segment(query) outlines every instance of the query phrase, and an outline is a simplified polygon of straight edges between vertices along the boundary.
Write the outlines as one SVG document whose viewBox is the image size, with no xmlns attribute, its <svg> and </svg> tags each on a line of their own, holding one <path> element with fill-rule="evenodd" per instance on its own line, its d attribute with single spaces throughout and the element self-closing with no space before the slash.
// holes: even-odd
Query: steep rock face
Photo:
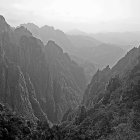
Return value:
<svg viewBox="0 0 140 140">
<path fill-rule="evenodd" d="M 41 104 L 41 106 L 43 110 L 48 116 L 48 117 L 52 122 L 56 122 L 60 120 L 67 109 L 76 107 L 79 103 L 81 96 L 82 98 L 82 93 L 85 87 L 85 79 L 82 69 L 76 63 L 72 62 L 68 55 L 64 53 L 62 49 L 52 41 L 48 42 L 47 46 L 44 47 L 42 43 L 40 41 L 33 37 L 22 36 L 19 43 L 20 47 L 19 51 L 20 55 L 20 59 L 19 64 L 23 70 L 24 73 L 28 73 L 33 84 L 36 92 L 37 98 Z M 79 77 L 81 78 L 80 82 L 78 78 Z"/>
<path fill-rule="evenodd" d="M 37 99 L 34 87 L 31 81 L 29 76 L 27 74 L 26 76 L 26 80 L 28 91 L 30 94 L 29 95 L 29 99 L 31 103 L 33 111 L 34 111 L 34 114 L 39 120 L 44 121 L 46 120 L 50 123 L 47 117 L 47 116 L 43 111 L 38 100 Z"/>
<path fill-rule="evenodd" d="M 46 60 L 47 58 L 49 63 L 50 61 L 50 64 L 56 63 L 57 67 L 58 65 L 58 69 L 60 68 L 61 70 L 60 71 L 64 73 L 65 73 L 66 76 L 70 76 L 68 78 L 72 80 L 73 80 L 73 84 L 78 87 L 79 87 L 79 90 L 82 91 L 85 89 L 85 84 L 86 84 L 85 80 L 85 76 L 83 70 L 78 64 L 71 60 L 71 59 L 67 53 L 64 53 L 62 49 L 53 41 L 49 41 L 45 48 Z"/>
<path fill-rule="evenodd" d="M 45 47 L 42 45 L 40 41 L 33 37 L 22 36 L 19 43 L 20 47 L 20 51 L 19 52 L 20 56 L 19 60 L 20 60 L 19 64 L 25 73 L 28 73 L 33 84 L 34 85 L 37 96 L 38 97 L 42 96 L 45 91 L 44 87 L 45 87 L 46 78 L 46 74 L 45 74 L 47 71 L 46 66 L 45 59 L 44 55 L 42 51 L 42 47 Z"/>
<path fill-rule="evenodd" d="M 94 76 L 93 77 L 90 84 L 87 87 L 84 94 L 83 99 L 83 103 L 88 107 L 92 106 L 94 102 L 96 102 L 100 100 L 102 96 L 103 92 L 104 94 L 105 87 L 110 77 L 110 75 L 109 75 L 111 70 L 110 69 L 108 65 L 106 68 L 105 68 L 101 71 L 98 70 Z M 101 95 L 100 97 L 98 96 Z"/>
<path fill-rule="evenodd" d="M 52 41 L 49 41 L 45 47 L 40 40 L 32 36 L 32 35 L 28 30 L 23 27 L 19 27 L 14 30 L 8 29 L 10 30 L 1 33 L 0 36 L 1 41 L 0 42 L 5 52 L 6 57 L 20 67 L 22 74 L 24 78 L 27 90 L 29 94 L 29 101 L 31 104 L 34 115 L 38 118 L 42 120 L 48 117 L 52 122 L 56 122 L 60 121 L 64 113 L 70 108 L 75 108 L 80 102 L 85 85 L 85 77 L 82 68 L 78 66 L 75 62 L 71 60 L 68 54 L 64 53 L 62 49 Z"/>
<path fill-rule="evenodd" d="M 14 111 L 25 117 L 27 119 L 34 120 L 34 121 L 38 119 L 34 116 L 34 115 L 31 104 L 29 100 L 29 94 L 25 80 L 24 76 L 19 67 L 15 64 L 11 62 L 6 58 L 3 50 L 1 46 L 0 58 L 0 91 L 1 96 L 0 101 L 4 103 L 4 104 L 8 104 L 11 108 Z"/>
<path fill-rule="evenodd" d="M 107 67 L 101 71 L 99 71 L 94 75 L 92 80 L 90 84 L 88 86 L 85 92 L 83 99 L 83 103 L 88 107 L 92 107 L 95 103 L 100 102 L 104 94 L 106 89 L 106 85 L 107 85 L 110 78 L 112 77 L 119 76 L 121 79 L 126 77 L 138 62 L 138 58 L 140 55 L 140 48 L 134 48 L 128 52 L 122 59 L 120 59 L 116 65 L 111 69 L 108 67 Z"/>
<path fill-rule="evenodd" d="M 38 139 L 42 140 L 47 139 L 61 139 L 59 140 L 70 139 L 77 140 L 77 139 L 100 140 L 102 139 L 107 140 L 132 140 L 132 139 L 136 140 L 140 139 L 139 130 L 140 132 L 140 93 L 139 95 L 140 87 L 140 55 L 138 55 L 138 58 L 132 55 L 133 50 L 131 53 L 131 57 L 138 61 L 136 62 L 134 67 L 125 68 L 125 71 L 130 71 L 124 74 L 126 75 L 120 77 L 118 76 L 110 78 L 105 90 L 105 92 L 100 102 L 96 102 L 91 108 L 85 108 L 85 106 L 80 106 L 73 110 L 70 108 L 65 114 L 63 118 L 62 123 L 58 125 L 54 125 L 50 128 L 46 122 L 42 122 L 38 121 L 38 123 L 34 124 L 30 123 L 30 121 L 26 121 L 23 117 L 18 116 L 14 113 L 13 113 L 7 108 L 0 103 L 0 133 L 1 131 L 0 139 L 33 139 L 38 140 Z M 102 82 L 105 80 L 101 80 L 103 75 L 108 75 L 107 73 L 111 72 L 111 69 L 108 67 L 106 67 L 103 72 L 99 71 L 97 72 L 99 76 L 100 81 Z M 93 77 L 97 80 L 97 76 Z M 120 62 L 120 64 L 125 61 Z M 133 63 L 128 63 L 131 65 Z M 133 49 L 136 51 L 137 49 Z"/>
<path fill-rule="evenodd" d="M 36 96 L 36 90 L 34 86 L 36 84 L 38 84 L 36 82 L 32 83 L 29 76 L 34 77 L 34 74 L 39 74 L 32 71 L 35 70 L 39 70 L 35 67 L 34 66 L 37 61 L 39 69 L 41 70 L 41 66 L 40 68 L 37 60 L 39 59 L 40 55 L 40 51 L 42 51 L 40 47 L 42 45 L 40 41 L 32 37 L 32 35 L 28 30 L 23 27 L 15 28 L 17 29 L 13 30 L 12 31 L 10 27 L 8 30 L 4 30 L 0 35 L 0 43 L 4 51 L 4 53 L 7 59 L 5 60 L 9 60 L 11 61 L 11 65 L 7 67 L 7 71 L 11 71 L 12 76 L 13 74 L 13 79 L 17 77 L 16 73 L 21 73 L 19 77 L 23 77 L 15 83 L 20 85 L 21 80 L 22 84 L 24 83 L 23 88 L 21 86 L 21 88 L 25 92 L 18 92 L 20 93 L 19 95 L 17 90 L 12 92 L 13 96 L 13 98 L 9 100 L 12 102 L 5 101 L 5 103 L 10 105 L 11 106 L 16 106 L 15 108 L 17 112 L 18 113 L 24 116 L 25 114 L 25 117 L 27 113 L 24 113 L 22 108 L 17 110 L 17 106 L 21 104 L 22 104 L 21 107 L 25 106 L 25 110 L 29 108 L 30 108 L 30 111 L 34 117 L 44 121 L 47 120 L 47 116 L 42 110 Z M 24 101 L 28 100 L 28 102 L 23 104 L 20 100 L 21 97 L 22 99 L 23 94 L 27 94 L 26 100 Z M 17 64 L 18 66 L 16 67 L 20 69 L 19 70 L 13 67 L 12 68 L 12 64 L 16 66 Z M 6 100 L 7 98 L 6 93 L 4 92 L 3 93 Z M 32 78 L 32 80 L 39 82 L 35 79 Z M 6 79 L 1 79 L 1 83 L 2 81 Z M 4 19 L 5 23 L 7 25 L 6 21 Z M 43 71 L 41 74 L 45 73 Z M 11 78 L 11 75 L 8 76 Z M 39 49 L 39 53 L 37 53 L 38 51 Z M 7 87 L 4 88 L 7 89 Z M 15 95 L 18 94 L 18 96 Z"/>
<path fill-rule="evenodd" d="M 21 28 L 18 28 L 13 31 L 9 28 L 9 30 L 6 30 L 0 34 L 1 44 L 2 48 L 3 47 L 5 54 L 8 60 L 9 59 L 15 65 L 21 66 L 18 68 L 21 68 L 20 72 L 22 73 L 23 77 L 26 77 L 27 73 L 31 71 L 28 70 L 27 72 L 27 66 L 29 65 L 28 61 L 29 63 L 28 59 L 30 59 L 29 55 L 29 49 L 31 48 L 24 48 L 27 49 L 28 52 L 25 56 L 25 51 L 21 44 L 22 44 L 21 42 L 27 41 L 23 38 L 29 38 L 32 36 L 30 32 L 25 29 L 24 27 L 19 27 Z M 24 78 L 24 82 L 26 85 L 26 91 L 29 94 L 27 98 L 29 101 L 29 103 L 31 106 L 32 113 L 41 120 L 47 120 L 47 118 L 46 114 L 44 114 L 40 106 L 38 100 L 37 102 L 37 98 L 30 95 L 33 92 L 34 88 L 31 81 L 30 82 L 27 81 L 30 77 L 26 78 Z M 20 101 L 15 95 L 17 93 L 13 92 L 14 96 L 15 96 L 14 100 L 12 97 L 13 106 L 15 101 L 16 104 L 16 102 L 20 104 Z M 17 110 L 17 112 L 21 114 L 19 111 L 22 111 L 22 108 L 21 110 Z M 11 70 L 9 69 L 13 67 L 8 67 L 8 70 Z M 13 79 L 15 77 L 16 75 L 13 75 Z M 26 114 L 24 113 L 22 113 L 22 115 Z M 18 82 L 17 80 L 17 84 L 19 84 Z M 7 103 L 9 104 L 8 101 Z M 27 106 L 28 108 L 28 103 Z M 5 24 L 7 24 L 6 22 Z M 32 51 L 31 49 L 30 51 Z M 28 53 L 28 57 L 27 55 Z M 28 84 L 26 83 L 28 82 Z M 18 70 L 17 71 L 18 73 Z M 30 90 L 31 89 L 33 90 Z M 22 94 L 21 95 L 22 97 Z"/>
<path fill-rule="evenodd" d="M 55 121 L 56 122 L 58 121 L 56 120 L 61 120 L 64 113 L 70 108 L 75 108 L 80 102 L 83 89 L 85 85 L 83 78 L 84 79 L 85 78 L 82 70 L 78 65 L 69 58 L 68 54 L 62 52 L 64 51 L 53 41 L 49 41 L 47 45 L 45 47 L 45 53 L 46 59 L 48 66 L 48 77 L 46 85 L 46 93 L 45 91 L 46 100 L 42 99 L 42 105 L 46 104 L 45 107 L 43 107 L 46 111 L 50 119 Z M 78 77 L 82 78 L 81 79 L 81 81 L 79 81 Z"/>
<path fill-rule="evenodd" d="M 6 22 L 4 17 L 0 15 L 0 32 L 2 32 L 9 31 L 10 27 Z"/>
<path fill-rule="evenodd" d="M 64 116 L 63 119 L 62 127 L 65 132 L 68 132 L 67 139 L 70 138 L 77 137 L 74 139 L 78 139 L 77 136 L 81 137 L 82 133 L 82 138 L 86 139 L 106 139 L 110 140 L 115 139 L 120 139 L 124 140 L 133 139 L 139 139 L 139 135 L 140 127 L 139 123 L 140 121 L 140 92 L 139 94 L 140 88 L 140 48 L 134 48 L 128 52 L 126 56 L 123 58 L 111 69 L 107 67 L 101 71 L 98 71 L 94 76 L 91 83 L 85 92 L 87 93 L 84 102 L 86 106 L 78 107 L 78 109 L 72 110 L 68 110 Z"/>
</svg>

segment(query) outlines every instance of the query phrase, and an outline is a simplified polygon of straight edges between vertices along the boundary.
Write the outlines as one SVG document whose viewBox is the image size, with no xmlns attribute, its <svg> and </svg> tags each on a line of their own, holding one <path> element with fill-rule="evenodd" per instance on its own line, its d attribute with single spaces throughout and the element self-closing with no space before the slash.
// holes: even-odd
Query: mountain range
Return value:
<svg viewBox="0 0 140 140">
<path fill-rule="evenodd" d="M 34 36 L 42 40 L 45 45 L 49 40 L 52 40 L 56 42 L 59 46 L 61 46 L 64 51 L 65 52 L 69 53 L 70 56 L 72 60 L 76 61 L 80 66 L 84 68 L 85 73 L 87 76 L 88 74 L 87 81 L 87 83 L 89 83 L 92 77 L 88 75 L 90 75 L 92 75 L 90 73 L 94 74 L 97 70 L 98 68 L 101 69 L 105 66 L 108 65 L 109 65 L 112 67 L 114 63 L 126 53 L 119 45 L 110 44 L 104 43 L 95 39 L 92 37 L 85 35 L 69 35 L 64 33 L 63 31 L 56 29 L 53 27 L 46 25 L 42 27 L 38 27 L 38 26 L 32 23 L 29 23 L 25 24 L 21 24 L 21 26 L 23 26 L 29 30 L 33 35 Z M 93 64 L 95 68 L 93 71 L 90 71 L 90 69 L 86 70 L 88 69 L 82 66 L 89 64 L 89 69 Z M 83 62 L 82 64 L 78 62 L 80 61 L 78 60 L 82 60 L 79 62 Z"/>
<path fill-rule="evenodd" d="M 128 50 L 132 49 L 132 46 L 138 47 L 139 46 L 140 38 L 140 33 L 139 31 L 136 31 L 132 32 L 111 32 L 103 33 L 91 34 L 89 35 L 105 43 L 110 43 L 118 45 L 120 45 L 123 49 L 128 51 Z"/>
<path fill-rule="evenodd" d="M 68 32 L 66 32 L 66 34 L 71 35 L 77 35 L 88 36 L 98 40 L 98 41 L 108 44 L 113 44 L 119 46 L 123 49 L 125 50 L 123 51 L 128 51 L 133 48 L 131 47 L 133 46 L 137 47 L 139 46 L 140 38 L 140 33 L 139 31 L 123 32 L 107 32 L 91 33 L 87 33 L 80 30 L 75 30 L 77 29 L 73 30 L 72 30 Z"/>
<path fill-rule="evenodd" d="M 8 103 L 13 110 L 21 114 L 24 114 L 27 118 L 31 116 L 37 119 L 44 118 L 48 119 L 52 122 L 59 122 L 66 110 L 70 108 L 74 108 L 79 105 L 84 90 L 86 85 L 85 75 L 83 70 L 80 66 L 70 59 L 69 55 L 62 50 L 54 41 L 50 41 L 44 46 L 42 41 L 32 36 L 32 33 L 22 26 L 14 29 L 8 25 L 4 18 L 1 15 L 0 20 L 0 28 L 1 50 L 1 67 L 2 71 L 0 79 L 1 83 L 1 94 L 5 96 L 1 98 L 1 102 Z M 5 101 L 5 97 L 7 101 Z"/>
<path fill-rule="evenodd" d="M 5 140 L 13 139 L 22 140 L 49 140 L 116 140 L 136 140 L 140 139 L 140 57 L 140 47 L 134 47 L 120 59 L 117 57 L 122 53 L 120 47 L 103 43 L 91 37 L 78 35 L 73 36 L 69 35 L 65 35 L 62 31 L 56 30 L 52 27 L 46 26 L 41 28 L 34 26 L 38 30 L 34 31 L 34 36 L 33 33 L 27 29 L 26 25 L 15 28 L 11 27 L 6 21 L 4 17 L 0 15 L 0 139 Z M 98 69 L 92 77 L 91 81 L 88 81 L 95 64 L 99 67 L 95 61 L 99 62 L 101 67 L 106 66 L 102 70 Z M 58 38 L 58 41 L 66 40 L 66 47 L 63 52 L 64 45 L 57 42 L 54 37 Z M 119 60 L 118 62 L 114 63 L 114 58 Z M 48 32 L 48 41 L 46 38 Z M 107 63 L 112 64 L 110 67 Z M 63 33 L 63 37 L 59 36 Z M 96 45 L 92 48 L 92 44 Z M 87 49 L 83 48 L 87 45 Z M 81 53 L 76 50 L 81 50 Z M 41 33 L 43 29 L 43 34 Z M 44 42 L 42 36 L 44 37 Z"/>
</svg>

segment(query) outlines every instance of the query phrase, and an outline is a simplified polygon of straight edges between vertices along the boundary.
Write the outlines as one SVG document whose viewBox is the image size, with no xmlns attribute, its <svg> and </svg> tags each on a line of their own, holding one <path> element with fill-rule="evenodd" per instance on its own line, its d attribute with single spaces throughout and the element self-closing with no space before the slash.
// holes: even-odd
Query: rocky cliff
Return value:
<svg viewBox="0 0 140 140">
<path fill-rule="evenodd" d="M 100 140 L 102 139 L 107 140 L 115 140 L 119 139 L 124 140 L 139 139 L 140 125 L 140 92 L 139 94 L 140 88 L 140 47 L 138 48 L 134 48 L 127 53 L 112 69 L 108 66 L 100 72 L 99 69 L 94 76 L 91 82 L 88 86 L 85 92 L 83 99 L 83 105 L 79 107 L 74 110 L 69 109 L 65 114 L 63 118 L 63 123 L 60 125 L 62 129 L 65 138 L 70 139 L 88 139 L 93 140 L 91 139 Z"/>
<path fill-rule="evenodd" d="M 108 66 L 101 71 L 97 71 L 97 72 L 93 77 L 91 82 L 88 86 L 86 90 L 83 98 L 83 102 L 86 106 L 90 107 L 94 106 L 95 103 L 100 102 L 106 90 L 106 87 L 109 81 L 112 77 L 118 76 L 122 79 L 128 76 L 130 72 L 138 62 L 138 58 L 140 55 L 140 48 L 134 48 L 128 52 L 123 58 L 119 60 L 115 66 L 110 69 L 109 66 Z"/>
<path fill-rule="evenodd" d="M 19 66 L 18 66 L 14 63 L 9 61 L 7 57 L 6 59 L 5 53 L 3 50 L 2 46 L 0 46 L 0 95 L 0 101 L 7 105 L 14 111 L 22 115 L 27 119 L 36 121 L 37 119 L 34 114 L 31 103 L 30 102 L 29 98 L 29 94 L 26 82 L 23 74 Z"/>
<path fill-rule="evenodd" d="M 27 98 L 33 115 L 42 120 L 49 118 L 52 122 L 56 122 L 60 121 L 63 115 L 67 110 L 67 109 L 76 107 L 80 102 L 85 85 L 85 76 L 82 68 L 78 66 L 75 62 L 71 60 L 68 54 L 64 53 L 62 49 L 53 41 L 49 41 L 45 47 L 40 40 L 32 36 L 31 32 L 29 32 L 25 27 L 20 27 L 13 29 L 8 25 L 3 17 L 0 18 L 4 19 L 0 23 L 1 27 L 0 36 L 0 42 L 3 50 L 7 59 L 8 60 L 19 68 L 19 73 L 21 73 L 26 89 L 28 94 Z M 16 102 L 20 103 L 16 96 L 12 96 L 16 98 L 12 100 L 13 104 L 16 99 Z M 6 69 L 10 70 L 10 68 L 16 70 L 16 68 L 9 67 Z M 17 75 L 13 73 L 13 78 Z M 15 94 L 19 92 L 11 92 Z M 19 84 L 19 81 L 16 82 Z M 2 81 L 6 79 L 0 80 Z M 19 77 L 21 76 L 16 76 Z"/>
</svg>

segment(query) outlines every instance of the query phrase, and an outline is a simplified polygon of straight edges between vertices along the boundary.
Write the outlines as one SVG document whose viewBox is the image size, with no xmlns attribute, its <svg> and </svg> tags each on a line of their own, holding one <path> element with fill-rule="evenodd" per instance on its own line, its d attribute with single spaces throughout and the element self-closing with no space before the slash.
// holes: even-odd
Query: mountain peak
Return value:
<svg viewBox="0 0 140 140">
<path fill-rule="evenodd" d="M 10 25 L 8 25 L 5 19 L 1 14 L 0 16 L 0 32 L 8 32 L 10 29 Z"/>
<path fill-rule="evenodd" d="M 14 31 L 18 40 L 21 40 L 19 39 L 23 36 L 28 36 L 28 37 L 32 36 L 32 33 L 28 30 L 26 30 L 28 29 L 23 26 L 19 26 L 21 27 L 17 27 Z"/>
<path fill-rule="evenodd" d="M 18 32 L 27 34 L 32 35 L 32 34 L 28 29 L 23 26 L 19 26 L 21 27 L 17 27 L 15 30 L 15 32 Z"/>
<path fill-rule="evenodd" d="M 55 59 L 61 54 L 63 54 L 63 52 L 62 48 L 58 46 L 55 42 L 56 41 L 49 40 L 45 48 L 46 52 L 48 55 L 50 57 L 54 59 Z"/>
<path fill-rule="evenodd" d="M 50 40 L 49 40 L 47 44 L 47 46 L 56 45 L 58 45 L 54 42 L 56 41 Z"/>
<path fill-rule="evenodd" d="M 58 50 L 59 52 L 63 52 L 62 48 L 58 46 L 55 42 L 56 41 L 50 40 L 49 40 L 46 46 L 49 48 L 53 49 L 54 50 Z"/>
<path fill-rule="evenodd" d="M 6 22 L 4 17 L 1 15 L 0 16 L 0 22 Z"/>
<path fill-rule="evenodd" d="M 38 30 L 39 28 L 36 24 L 32 23 L 28 23 L 26 24 L 20 24 L 20 26 L 23 26 L 29 30 L 31 29 L 35 29 Z"/>
<path fill-rule="evenodd" d="M 110 70 L 109 64 L 108 66 L 107 64 L 106 68 L 102 69 L 105 70 Z"/>
</svg>

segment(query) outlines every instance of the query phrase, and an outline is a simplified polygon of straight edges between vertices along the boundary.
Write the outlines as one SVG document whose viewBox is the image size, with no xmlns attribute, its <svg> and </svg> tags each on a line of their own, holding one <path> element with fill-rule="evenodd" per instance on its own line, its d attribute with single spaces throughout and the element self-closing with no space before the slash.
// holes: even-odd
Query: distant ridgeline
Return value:
<svg viewBox="0 0 140 140">
<path fill-rule="evenodd" d="M 53 27 L 47 25 L 40 27 L 32 23 L 29 23 L 25 24 L 21 24 L 21 26 L 23 26 L 33 33 L 31 34 L 37 38 L 41 39 L 44 44 L 45 44 L 50 40 L 52 40 L 62 48 L 64 52 L 66 52 L 70 55 L 71 59 L 78 63 L 84 70 L 86 76 L 86 80 L 88 84 L 90 82 L 93 75 L 94 74 L 95 74 L 98 68 L 102 68 L 101 69 L 107 65 L 110 65 L 111 67 L 127 52 L 121 48 L 123 48 L 123 46 L 114 44 L 105 43 L 95 39 L 95 38 L 85 34 L 81 35 L 69 35 L 58 29 L 56 29 Z"/>
<path fill-rule="evenodd" d="M 113 68 L 109 68 L 109 66 L 102 70 L 98 70 L 87 87 L 84 94 L 83 93 L 86 84 L 83 69 L 70 59 L 69 55 L 62 50 L 54 41 L 49 41 L 45 47 L 39 39 L 32 36 L 32 34 L 25 27 L 21 27 L 14 29 L 7 24 L 4 18 L 0 15 L 0 104 L 0 139 L 5 140 L 13 139 L 14 140 L 95 140 L 136 140 L 140 139 L 140 48 L 134 48 L 127 53 Z M 52 123 L 58 123 L 53 126 Z"/>
</svg>

